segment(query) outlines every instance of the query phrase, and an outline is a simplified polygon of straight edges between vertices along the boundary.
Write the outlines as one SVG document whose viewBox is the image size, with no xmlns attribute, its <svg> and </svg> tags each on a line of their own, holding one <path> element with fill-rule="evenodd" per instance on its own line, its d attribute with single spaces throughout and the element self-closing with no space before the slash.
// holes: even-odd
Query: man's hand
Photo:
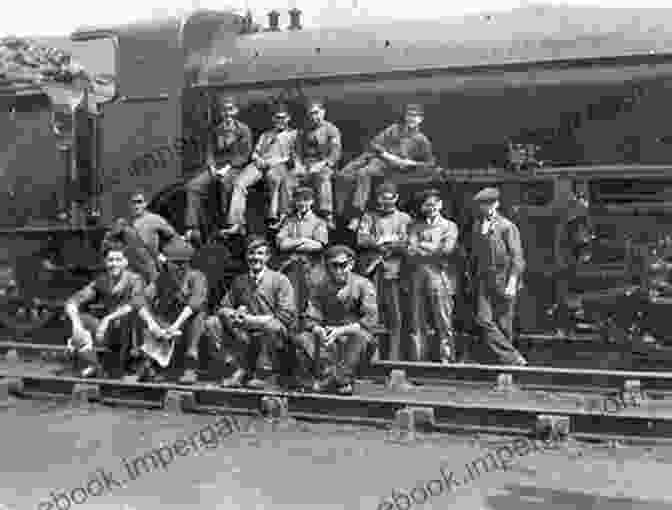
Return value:
<svg viewBox="0 0 672 510">
<path fill-rule="evenodd" d="M 320 161 L 310 165 L 309 172 L 309 173 L 313 174 L 314 173 L 319 173 L 323 171 L 326 167 L 326 165 L 327 165 L 325 161 Z"/>
<path fill-rule="evenodd" d="M 87 330 L 80 326 L 73 328 L 73 330 L 71 342 L 68 343 L 68 348 L 71 350 L 78 351 L 84 347 L 93 345 L 93 339 L 91 333 Z"/>
<path fill-rule="evenodd" d="M 504 291 L 504 295 L 509 298 L 512 298 L 516 296 L 517 292 L 517 283 L 514 279 L 510 279 Z"/>
<path fill-rule="evenodd" d="M 107 318 L 103 318 L 100 322 L 96 330 L 96 332 L 95 337 L 97 342 L 100 343 L 104 340 L 105 335 L 109 327 L 109 321 Z"/>
<path fill-rule="evenodd" d="M 338 340 L 345 335 L 348 331 L 345 326 L 338 326 L 328 330 L 325 342 L 327 347 L 333 343 Z"/>
<path fill-rule="evenodd" d="M 228 164 L 223 167 L 215 170 L 215 174 L 219 177 L 221 178 L 225 176 L 231 169 L 232 168 L 230 164 Z"/>
<path fill-rule="evenodd" d="M 166 338 L 170 338 L 179 336 L 182 334 L 181 329 L 181 324 L 174 323 L 164 330 L 163 334 Z"/>
<path fill-rule="evenodd" d="M 317 336 L 321 339 L 323 340 L 326 338 L 327 334 L 327 330 L 323 327 L 319 325 L 315 325 L 312 329 L 312 333 Z"/>
</svg>

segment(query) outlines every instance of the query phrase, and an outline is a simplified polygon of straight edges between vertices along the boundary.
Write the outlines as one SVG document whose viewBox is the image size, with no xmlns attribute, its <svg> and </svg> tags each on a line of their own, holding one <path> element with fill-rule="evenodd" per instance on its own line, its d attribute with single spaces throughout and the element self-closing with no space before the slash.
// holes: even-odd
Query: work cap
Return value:
<svg viewBox="0 0 672 510">
<path fill-rule="evenodd" d="M 277 105 L 276 105 L 273 111 L 273 116 L 276 117 L 289 117 L 290 113 L 288 108 L 286 104 L 282 103 Z"/>
<path fill-rule="evenodd" d="M 419 104 L 408 104 L 405 108 L 405 114 L 410 115 L 424 116 L 424 108 Z"/>
<path fill-rule="evenodd" d="M 249 252 L 255 250 L 260 247 L 271 247 L 267 239 L 263 237 L 259 236 L 249 236 L 246 241 L 246 252 Z"/>
<path fill-rule="evenodd" d="M 347 246 L 343 245 L 335 245 L 328 248 L 325 253 L 325 259 L 328 261 L 334 260 L 338 258 L 351 259 L 355 259 L 355 253 L 352 249 Z"/>
<path fill-rule="evenodd" d="M 308 102 L 307 107 L 307 111 L 310 112 L 316 109 L 325 109 L 325 104 L 323 100 L 319 99 L 313 99 Z"/>
<path fill-rule="evenodd" d="M 390 194 L 395 195 L 399 192 L 398 191 L 396 184 L 392 182 L 383 182 L 378 186 L 376 190 L 379 195 L 386 194 Z"/>
<path fill-rule="evenodd" d="M 439 190 L 434 188 L 432 188 L 420 191 L 417 196 L 418 201 L 422 204 L 430 198 L 437 197 L 435 198 L 441 199 L 441 195 Z"/>
<path fill-rule="evenodd" d="M 230 96 L 226 96 L 224 97 L 220 97 L 218 100 L 218 104 L 221 109 L 226 110 L 233 111 L 237 111 L 237 106 L 234 98 Z"/>
<path fill-rule="evenodd" d="M 492 187 L 486 187 L 478 192 L 474 197 L 474 202 L 494 202 L 499 200 L 500 194 L 499 189 Z"/>
<path fill-rule="evenodd" d="M 195 252 L 195 250 L 192 245 L 186 242 L 179 243 L 172 243 L 166 246 L 163 251 L 164 256 L 169 260 L 177 262 L 180 261 L 187 261 L 191 260 Z"/>
<path fill-rule="evenodd" d="M 308 187 L 298 187 L 294 192 L 294 200 L 310 200 L 314 199 L 314 192 L 312 188 Z"/>
</svg>

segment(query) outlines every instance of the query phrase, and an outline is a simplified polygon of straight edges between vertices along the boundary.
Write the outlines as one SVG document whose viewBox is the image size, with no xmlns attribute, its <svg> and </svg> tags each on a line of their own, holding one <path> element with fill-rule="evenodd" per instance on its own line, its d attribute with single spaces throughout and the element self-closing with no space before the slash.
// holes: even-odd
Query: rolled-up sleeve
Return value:
<svg viewBox="0 0 672 510">
<path fill-rule="evenodd" d="M 326 222 L 322 221 L 318 221 L 312 233 L 313 239 L 321 243 L 325 246 L 328 244 L 328 230 Z"/>
<path fill-rule="evenodd" d="M 195 312 L 199 312 L 205 309 L 208 296 L 208 289 L 207 280 L 204 274 L 199 271 L 194 271 L 190 279 L 189 286 L 189 290 L 190 294 L 186 304 Z"/>
<path fill-rule="evenodd" d="M 378 325 L 378 311 L 376 290 L 373 284 L 369 280 L 363 279 L 361 281 L 359 292 L 360 311 L 361 317 L 359 321 L 360 326 L 369 332 Z"/>
<path fill-rule="evenodd" d="M 453 222 L 448 226 L 447 226 L 441 237 L 439 251 L 440 254 L 446 256 L 451 255 L 454 251 L 457 245 L 457 241 L 459 236 L 459 232 L 457 227 Z"/>
<path fill-rule="evenodd" d="M 417 160 L 425 163 L 430 166 L 436 164 L 436 159 L 433 153 L 432 145 L 430 141 L 426 136 L 422 135 L 418 140 L 417 149 Z"/>
<path fill-rule="evenodd" d="M 525 263 L 521 240 L 519 229 L 515 224 L 510 223 L 503 233 L 504 238 L 508 248 L 511 259 L 511 272 L 510 276 L 515 277 L 519 279 L 522 275 L 525 269 Z"/>
<path fill-rule="evenodd" d="M 336 126 L 329 124 L 327 130 L 327 139 L 328 151 L 326 158 L 333 167 L 337 166 L 342 156 L 342 150 L 341 135 L 340 131 Z"/>
</svg>

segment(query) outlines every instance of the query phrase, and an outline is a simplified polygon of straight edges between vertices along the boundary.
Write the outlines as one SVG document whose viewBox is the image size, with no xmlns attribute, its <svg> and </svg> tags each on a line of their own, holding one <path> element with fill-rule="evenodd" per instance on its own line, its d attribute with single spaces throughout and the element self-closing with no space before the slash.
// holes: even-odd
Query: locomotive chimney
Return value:
<svg viewBox="0 0 672 510">
<path fill-rule="evenodd" d="M 287 28 L 290 30 L 300 30 L 302 29 L 300 16 L 301 18 L 302 11 L 295 7 L 289 11 L 290 19 L 290 26 Z"/>
<path fill-rule="evenodd" d="M 280 14 L 277 10 L 273 10 L 268 13 L 269 25 L 268 31 L 278 31 L 280 30 L 279 25 Z"/>
</svg>

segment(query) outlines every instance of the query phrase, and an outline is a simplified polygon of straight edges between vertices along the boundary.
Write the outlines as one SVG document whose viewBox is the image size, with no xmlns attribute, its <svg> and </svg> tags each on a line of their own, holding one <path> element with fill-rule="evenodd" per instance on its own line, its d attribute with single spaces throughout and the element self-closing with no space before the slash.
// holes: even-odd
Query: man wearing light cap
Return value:
<svg viewBox="0 0 672 510">
<path fill-rule="evenodd" d="M 185 348 L 184 373 L 180 380 L 181 384 L 191 384 L 197 381 L 197 374 L 199 354 L 199 342 L 205 330 L 205 319 L 208 295 L 207 279 L 203 273 L 190 267 L 190 262 L 195 251 L 192 246 L 184 242 L 174 242 L 163 250 L 168 263 L 157 280 L 157 296 L 154 300 L 152 310 L 162 328 L 161 335 L 157 336 L 146 330 L 145 341 L 142 349 L 151 361 L 146 364 L 142 378 L 159 379 L 154 368 L 156 363 L 164 369 L 172 359 L 172 341 L 179 338 Z"/>
<path fill-rule="evenodd" d="M 408 250 L 409 260 L 414 268 L 412 278 L 413 323 L 413 338 L 416 349 L 415 358 L 420 361 L 430 361 L 453 362 L 455 358 L 455 335 L 453 327 L 454 297 L 457 291 L 458 274 L 457 265 L 457 243 L 459 232 L 456 224 L 442 215 L 443 202 L 438 190 L 430 189 L 421 193 L 419 197 L 422 218 L 409 227 L 409 245 Z"/>
<path fill-rule="evenodd" d="M 337 245 L 329 248 L 325 253 L 326 275 L 312 290 L 307 309 L 303 333 L 295 337 L 299 350 L 299 356 L 304 364 L 304 369 L 309 369 L 308 364 L 318 365 L 318 380 L 312 388 L 316 391 L 333 391 L 347 395 L 353 392 L 353 377 L 370 343 L 374 341 L 371 331 L 378 323 L 377 301 L 375 288 L 369 280 L 352 272 L 355 256 L 354 252 L 347 246 Z M 320 366 L 322 361 L 326 361 L 326 366 Z"/>
<path fill-rule="evenodd" d="M 312 100 L 308 105 L 308 126 L 300 131 L 297 141 L 296 168 L 294 181 L 312 187 L 316 190 L 318 199 L 317 208 L 319 212 L 325 219 L 330 229 L 335 228 L 333 216 L 334 210 L 333 205 L 332 176 L 342 156 L 341 133 L 335 125 L 325 119 L 326 110 L 323 100 Z"/>
<path fill-rule="evenodd" d="M 306 308 L 309 290 L 313 283 L 320 278 L 322 266 L 322 252 L 328 243 L 328 229 L 325 221 L 312 212 L 314 193 L 311 188 L 301 187 L 295 190 L 294 194 L 295 212 L 284 221 L 276 237 L 277 246 L 280 253 L 280 271 L 287 275 L 292 283 L 295 293 L 298 314 L 303 314 Z"/>
<path fill-rule="evenodd" d="M 270 247 L 266 239 L 254 236 L 247 240 L 246 257 L 249 272 L 235 278 L 228 292 L 222 300 L 215 316 L 206 320 L 209 333 L 224 350 L 233 355 L 236 369 L 232 376 L 221 381 L 223 387 L 232 387 L 246 385 L 253 387 L 262 387 L 266 385 L 280 353 L 287 352 L 287 340 L 290 333 L 294 330 L 296 321 L 296 311 L 293 288 L 289 280 L 286 276 L 267 267 L 270 256 Z"/>
<path fill-rule="evenodd" d="M 361 251 L 359 260 L 362 274 L 372 279 L 376 286 L 379 303 L 379 312 L 383 324 L 389 332 L 389 346 L 388 359 L 399 362 L 401 354 L 402 309 L 401 302 L 401 268 L 407 245 L 409 225 L 412 221 L 411 217 L 397 208 L 398 197 L 397 186 L 393 183 L 384 183 L 377 187 L 378 210 L 364 213 L 357 232 L 357 246 Z"/>
<path fill-rule="evenodd" d="M 297 131 L 289 127 L 290 117 L 289 111 L 285 105 L 281 104 L 276 106 L 273 116 L 273 129 L 265 132 L 261 135 L 252 154 L 252 163 L 245 168 L 234 180 L 228 222 L 232 227 L 231 232 L 245 233 L 245 225 L 246 200 L 248 189 L 261 179 L 265 178 L 270 194 L 270 201 L 267 213 L 269 223 L 272 227 L 277 227 L 282 216 L 286 215 L 289 209 L 289 191 L 284 183 L 288 176 L 288 165 L 294 156 Z"/>
<path fill-rule="evenodd" d="M 477 298 L 476 324 L 481 328 L 483 341 L 497 358 L 500 363 L 514 365 L 526 365 L 526 359 L 513 347 L 513 322 L 516 299 L 520 287 L 525 264 L 519 231 L 516 225 L 498 213 L 500 192 L 495 188 L 484 188 L 475 195 L 474 200 L 480 214 L 473 227 L 471 245 L 471 266 Z"/>
<path fill-rule="evenodd" d="M 369 150 L 348 164 L 337 176 L 337 214 L 345 214 L 348 197 L 352 196 L 352 212 L 354 216 L 347 227 L 355 231 L 359 218 L 363 213 L 370 196 L 373 176 L 383 176 L 390 177 L 403 172 L 416 172 L 434 167 L 435 162 L 430 141 L 420 130 L 424 115 L 422 106 L 415 104 L 408 104 L 405 109 L 403 122 L 393 124 L 381 132 L 371 141 Z M 351 194 L 354 186 L 354 196 Z"/>
<path fill-rule="evenodd" d="M 250 128 L 245 124 L 236 119 L 238 109 L 232 97 L 224 97 L 217 100 L 219 118 L 218 123 L 212 130 L 209 136 L 206 151 L 206 163 L 207 169 L 189 181 L 186 187 L 186 196 L 187 202 L 185 220 L 185 224 L 187 228 L 186 237 L 190 237 L 198 229 L 205 214 L 202 208 L 202 203 L 206 200 L 211 185 L 216 182 L 221 183 L 221 216 L 226 219 L 229 206 L 229 200 L 235 179 L 249 161 L 252 150 L 252 134 Z"/>
</svg>

